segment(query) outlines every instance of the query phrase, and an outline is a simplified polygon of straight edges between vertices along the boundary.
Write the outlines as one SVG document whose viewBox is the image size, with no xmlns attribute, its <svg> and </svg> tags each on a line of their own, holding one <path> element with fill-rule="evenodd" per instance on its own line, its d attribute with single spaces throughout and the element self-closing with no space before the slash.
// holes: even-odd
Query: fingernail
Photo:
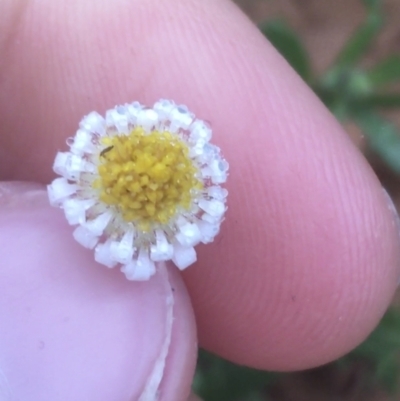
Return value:
<svg viewBox="0 0 400 401">
<path fill-rule="evenodd" d="M 44 203 L 44 202 L 48 203 L 46 197 L 43 197 L 44 189 L 43 185 L 38 184 L 34 183 L 24 182 L 0 182 L 0 204 L 2 208 L 6 207 L 18 207 L 22 205 L 30 205 L 33 203 Z"/>
</svg>

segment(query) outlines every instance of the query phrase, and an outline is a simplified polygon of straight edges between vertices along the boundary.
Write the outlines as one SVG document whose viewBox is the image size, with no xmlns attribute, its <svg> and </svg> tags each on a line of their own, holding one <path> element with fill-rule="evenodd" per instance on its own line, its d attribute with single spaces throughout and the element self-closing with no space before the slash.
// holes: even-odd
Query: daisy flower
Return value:
<svg viewBox="0 0 400 401">
<path fill-rule="evenodd" d="M 137 102 L 116 107 L 106 112 L 105 118 L 96 112 L 92 112 L 83 118 L 74 137 L 67 140 L 70 151 L 57 153 L 53 168 L 59 176 L 47 187 L 51 205 L 61 207 L 69 224 L 77 226 L 73 233 L 74 238 L 83 246 L 94 250 L 94 256 L 96 261 L 110 268 L 119 266 L 129 280 L 147 280 L 156 272 L 156 262 L 172 260 L 181 271 L 196 261 L 195 246 L 199 243 L 210 243 L 218 233 L 226 210 L 227 190 L 220 186 L 227 180 L 228 165 L 217 146 L 210 143 L 212 132 L 208 124 L 198 119 L 184 106 L 180 106 L 169 100 L 160 100 L 150 109 Z"/>
</svg>

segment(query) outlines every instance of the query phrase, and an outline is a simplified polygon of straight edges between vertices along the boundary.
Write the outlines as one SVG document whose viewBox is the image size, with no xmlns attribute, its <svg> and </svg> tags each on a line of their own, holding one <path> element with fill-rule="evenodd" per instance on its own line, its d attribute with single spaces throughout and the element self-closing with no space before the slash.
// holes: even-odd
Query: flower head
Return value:
<svg viewBox="0 0 400 401">
<path fill-rule="evenodd" d="M 217 147 L 209 143 L 213 132 L 205 122 L 198 119 L 184 106 L 178 106 L 170 100 L 160 100 L 150 109 L 136 102 L 108 110 L 104 118 L 94 111 L 83 118 L 75 137 L 68 139 L 69 152 L 58 152 L 52 169 L 61 176 L 48 185 L 48 193 L 51 204 L 62 208 L 69 223 L 77 226 L 73 234 L 74 238 L 85 247 L 94 249 L 96 261 L 109 267 L 121 265 L 121 270 L 129 280 L 148 280 L 155 272 L 155 262 L 172 260 L 178 268 L 183 269 L 196 261 L 195 244 L 211 242 L 218 233 L 226 208 L 227 190 L 219 186 L 227 179 L 228 165 Z"/>
</svg>

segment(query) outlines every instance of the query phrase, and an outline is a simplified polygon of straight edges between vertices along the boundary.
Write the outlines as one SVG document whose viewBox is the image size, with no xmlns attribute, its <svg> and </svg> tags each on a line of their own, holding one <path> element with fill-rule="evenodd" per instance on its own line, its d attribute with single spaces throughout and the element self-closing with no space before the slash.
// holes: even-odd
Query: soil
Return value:
<svg viewBox="0 0 400 401">
<path fill-rule="evenodd" d="M 361 0 L 234 0 L 254 22 L 258 23 L 273 18 L 282 18 L 299 34 L 310 56 L 314 70 L 318 73 L 324 72 L 334 60 L 337 53 L 346 42 L 348 38 L 365 16 L 365 11 Z M 345 371 L 327 367 L 307 372 L 284 375 L 270 391 L 268 400 L 279 401 L 388 401 L 400 400 L 400 396 L 390 398 L 383 390 L 375 386 L 368 386 L 365 382 L 365 371 L 367 367 L 361 363 L 353 366 Z M 400 52 L 400 0 L 383 0 L 386 16 L 386 26 L 369 51 L 364 61 L 365 65 L 370 65 L 390 54 Z M 394 199 L 395 203 L 400 211 L 400 178 L 391 172 L 375 157 L 370 160 L 382 182 Z M 357 146 L 364 150 L 365 142 L 361 132 L 350 123 L 345 128 Z M 400 127 L 400 110 L 390 113 L 389 117 Z M 400 295 L 395 296 L 400 300 Z"/>
</svg>

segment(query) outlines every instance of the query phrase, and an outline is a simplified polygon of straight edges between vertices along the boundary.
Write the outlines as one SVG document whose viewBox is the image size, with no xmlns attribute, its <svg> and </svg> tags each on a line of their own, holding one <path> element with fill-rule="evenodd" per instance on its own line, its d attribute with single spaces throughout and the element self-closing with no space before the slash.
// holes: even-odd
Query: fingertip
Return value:
<svg viewBox="0 0 400 401">
<path fill-rule="evenodd" d="M 61 401 L 74 399 L 119 400 L 138 399 L 155 371 L 155 363 L 166 363 L 165 368 L 156 370 L 156 375 L 161 373 L 160 386 L 152 390 L 159 392 L 162 400 L 184 400 L 189 393 L 196 357 L 196 330 L 189 298 L 179 275 L 171 269 L 165 271 L 167 280 L 159 273 L 151 281 L 140 283 L 128 282 L 120 272 L 108 270 L 94 262 L 92 253 L 73 243 L 70 228 L 64 223 L 60 211 L 49 207 L 45 191 L 35 186 L 8 183 L 0 186 L 0 240 L 2 244 L 2 260 L 3 272 L 0 278 L 0 318 L 3 328 L 0 333 L 0 352 L 2 356 L 0 370 L 4 372 L 7 385 L 6 390 L 20 399 Z M 173 296 L 173 309 L 170 316 L 170 337 L 168 342 L 168 296 Z M 163 348 L 168 347 L 166 360 L 158 359 Z"/>
<path fill-rule="evenodd" d="M 93 109 L 101 110 L 114 104 L 138 99 L 149 103 L 165 95 L 187 104 L 199 117 L 212 120 L 216 141 L 231 164 L 229 210 L 220 235 L 214 244 L 199 249 L 199 263 L 184 274 L 196 311 L 201 341 L 204 346 L 232 360 L 263 368 L 298 369 L 325 363 L 349 350 L 365 337 L 384 313 L 398 281 L 399 250 L 397 233 L 381 192 L 380 184 L 363 158 L 352 146 L 340 126 L 300 79 L 252 25 L 227 1 L 121 1 L 115 2 L 80 2 L 87 12 L 83 13 L 73 7 L 63 10 L 63 2 L 53 3 L 53 24 L 43 24 L 41 18 L 47 18 L 48 10 L 42 3 L 30 21 L 41 27 L 39 41 L 45 53 L 52 56 L 38 58 L 28 29 L 20 31 L 19 42 L 7 69 L 7 84 L 1 93 L 4 99 L 3 124 L 5 143 L 1 160 L 3 175 L 9 177 L 26 177 L 45 180 L 51 176 L 50 165 L 56 149 L 73 131 L 81 115 Z M 13 118 L 23 108 L 27 111 L 22 119 Z M 36 96 L 37 82 L 46 82 Z M 54 82 L 69 84 L 58 87 Z M 112 7 L 109 14 L 103 7 Z"/>
</svg>

